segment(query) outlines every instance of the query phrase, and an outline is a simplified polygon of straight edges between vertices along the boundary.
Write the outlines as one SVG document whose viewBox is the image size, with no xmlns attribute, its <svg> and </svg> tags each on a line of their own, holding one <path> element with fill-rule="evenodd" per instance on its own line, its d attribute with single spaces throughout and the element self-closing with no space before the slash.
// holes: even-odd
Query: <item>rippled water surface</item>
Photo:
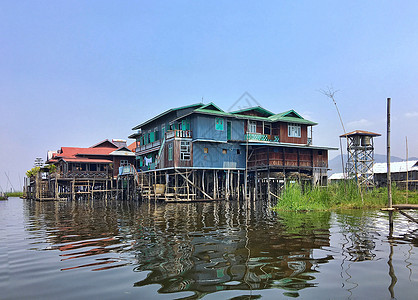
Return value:
<svg viewBox="0 0 418 300">
<path fill-rule="evenodd" d="M 387 213 L 378 211 L 360 211 L 305 213 L 274 213 L 263 200 L 256 203 L 224 202 L 177 204 L 163 204 L 113 201 L 101 202 L 37 202 L 10 198 L 6 201 L 0 201 L 0 299 L 198 299 L 272 299 L 289 298 L 312 299 L 418 299 L 418 224 L 409 221 L 400 215 L 395 215 L 393 235 L 389 234 Z M 410 212 L 416 219 L 418 214 Z"/>
</svg>

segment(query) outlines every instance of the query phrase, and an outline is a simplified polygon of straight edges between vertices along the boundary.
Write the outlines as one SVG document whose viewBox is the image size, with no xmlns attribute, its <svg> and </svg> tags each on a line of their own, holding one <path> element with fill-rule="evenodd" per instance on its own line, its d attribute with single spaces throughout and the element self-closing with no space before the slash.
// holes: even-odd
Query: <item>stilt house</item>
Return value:
<svg viewBox="0 0 418 300">
<path fill-rule="evenodd" d="M 93 197 L 94 193 L 104 195 L 106 195 L 112 191 L 113 187 L 117 184 L 117 180 L 123 166 L 132 165 L 135 163 L 135 155 L 126 145 L 126 140 L 105 140 L 88 148 L 72 147 L 62 147 L 57 151 L 49 151 L 48 156 L 47 165 L 55 165 L 56 169 L 54 172 L 49 172 L 47 168 L 32 178 L 28 178 L 27 187 L 28 198 L 34 198 L 38 200 L 53 200 L 65 198 L 72 199 L 79 198 L 85 195 Z"/>
<path fill-rule="evenodd" d="M 149 178 L 147 184 L 162 184 L 167 188 L 173 185 L 174 193 L 169 193 L 177 198 L 178 183 L 173 183 L 169 176 L 178 172 L 189 187 L 184 187 L 184 194 L 188 196 L 197 194 L 206 198 L 211 194 L 211 198 L 226 197 L 238 194 L 244 182 L 243 177 L 245 171 L 256 182 L 262 180 L 270 182 L 270 178 L 283 179 L 287 177 L 307 178 L 317 184 L 326 184 L 328 164 L 328 147 L 312 146 L 312 128 L 316 123 L 305 119 L 293 110 L 278 114 L 273 113 L 259 106 L 232 112 L 225 112 L 213 103 L 205 104 L 201 103 L 170 109 L 134 127 L 137 132 L 131 135 L 137 142 L 136 155 L 138 168 L 143 172 L 155 172 Z M 191 186 L 194 190 L 190 191 Z"/>
</svg>

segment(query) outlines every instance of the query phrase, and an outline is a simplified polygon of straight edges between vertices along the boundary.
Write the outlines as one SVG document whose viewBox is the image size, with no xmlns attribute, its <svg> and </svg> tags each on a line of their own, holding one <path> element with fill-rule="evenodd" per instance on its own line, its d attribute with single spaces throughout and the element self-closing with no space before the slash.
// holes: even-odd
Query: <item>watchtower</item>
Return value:
<svg viewBox="0 0 418 300">
<path fill-rule="evenodd" d="M 381 134 L 365 131 L 357 130 L 352 132 L 341 135 L 340 138 L 347 138 L 347 149 L 348 159 L 346 167 L 346 173 L 348 173 L 349 178 L 356 178 L 359 184 L 363 186 L 374 186 L 373 174 L 374 154 L 374 145 L 373 138 L 376 137 L 381 136 Z"/>
</svg>

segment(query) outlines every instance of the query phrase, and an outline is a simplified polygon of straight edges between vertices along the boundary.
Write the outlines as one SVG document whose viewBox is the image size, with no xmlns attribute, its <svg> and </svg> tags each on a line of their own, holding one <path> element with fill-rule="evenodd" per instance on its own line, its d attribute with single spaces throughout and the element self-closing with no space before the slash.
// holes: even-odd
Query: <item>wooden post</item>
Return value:
<svg viewBox="0 0 418 300">
<path fill-rule="evenodd" d="M 240 185 L 240 181 L 241 177 L 240 174 L 240 170 L 238 170 L 237 178 L 236 193 L 237 199 L 239 202 L 240 196 L 240 191 L 239 193 Z"/>
<path fill-rule="evenodd" d="M 214 169 L 213 171 L 213 198 L 216 199 L 216 178 L 215 174 L 216 176 L 216 172 Z"/>
<path fill-rule="evenodd" d="M 267 147 L 268 151 L 267 152 L 267 197 L 269 204 L 271 199 L 270 192 L 270 166 L 269 162 L 270 158 L 270 154 L 269 151 L 270 147 Z M 299 164 L 299 151 L 298 153 L 298 166 Z"/>
<path fill-rule="evenodd" d="M 248 185 L 247 181 L 248 175 L 248 153 L 249 149 L 248 140 L 248 134 L 246 137 L 246 156 L 245 169 L 245 173 L 244 177 L 245 183 L 244 181 L 245 186 L 244 191 L 245 189 L 245 198 L 243 199 L 247 199 L 247 193 Z M 247 131 L 248 133 L 249 124 L 249 120 L 247 120 Z"/>
<path fill-rule="evenodd" d="M 206 191 L 205 186 L 205 170 L 203 170 L 202 175 L 202 190 L 205 192 Z"/>
<path fill-rule="evenodd" d="M 391 98 L 387 98 L 387 178 L 388 198 L 388 208 L 392 210 L 392 203 L 391 182 L 391 177 L 390 158 L 390 153 L 391 155 L 390 146 L 390 106 Z M 389 228 L 390 234 L 393 230 L 393 211 L 389 209 Z"/>
<path fill-rule="evenodd" d="M 409 185 L 409 180 L 408 163 L 408 142 L 407 137 L 405 137 L 406 141 L 406 203 L 408 203 L 408 199 Z"/>
<path fill-rule="evenodd" d="M 155 180 L 154 185 L 154 199 L 155 203 L 157 199 L 156 196 L 157 198 L 157 192 L 156 194 L 157 190 L 156 192 L 157 186 L 157 172 L 158 171 L 154 170 L 154 182 Z"/>
<path fill-rule="evenodd" d="M 177 173 L 182 177 L 183 177 L 184 180 L 186 180 L 186 182 L 190 184 L 199 190 L 207 197 L 212 200 L 213 200 L 213 198 L 205 192 L 204 192 L 191 181 L 187 178 L 188 177 L 179 172 L 181 171 L 176 170 Z"/>
<path fill-rule="evenodd" d="M 177 194 L 178 178 L 177 172 L 179 172 L 175 169 L 174 169 L 176 173 L 175 174 L 175 179 L 174 194 L 174 198 L 177 198 L 178 197 Z"/>
<path fill-rule="evenodd" d="M 108 179 L 106 179 L 105 182 L 105 190 L 106 188 L 105 195 L 105 199 L 107 202 L 108 196 Z"/>
<path fill-rule="evenodd" d="M 258 172 L 256 167 L 255 172 L 254 180 L 255 182 L 254 181 L 255 187 L 255 192 L 256 190 L 255 196 L 256 198 L 259 194 L 257 193 L 259 193 L 258 178 Z"/>
<path fill-rule="evenodd" d="M 59 199 L 58 183 L 57 175 L 56 173 L 55 180 L 55 199 Z"/>
<path fill-rule="evenodd" d="M 151 194 L 152 188 L 151 175 L 149 171 L 147 178 L 148 176 L 148 200 L 151 200 Z"/>
<path fill-rule="evenodd" d="M 391 160 L 390 157 L 391 153 L 390 144 L 390 106 L 391 98 L 387 98 L 387 178 L 388 198 L 388 207 L 392 209 L 392 202 L 391 183 L 391 168 L 390 164 Z"/>
</svg>

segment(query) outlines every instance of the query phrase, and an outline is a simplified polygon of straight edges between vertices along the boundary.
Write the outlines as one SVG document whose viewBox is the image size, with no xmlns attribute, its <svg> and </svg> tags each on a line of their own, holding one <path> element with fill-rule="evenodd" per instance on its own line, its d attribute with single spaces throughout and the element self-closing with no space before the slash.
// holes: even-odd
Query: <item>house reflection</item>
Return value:
<svg viewBox="0 0 418 300">
<path fill-rule="evenodd" d="M 46 250 L 59 250 L 62 263 L 62 271 L 80 268 L 90 268 L 95 271 L 124 266 L 132 266 L 135 272 L 149 272 L 145 279 L 133 284 L 138 287 L 154 284 L 160 284 L 159 293 L 172 293 L 182 291 L 191 291 L 199 295 L 224 290 L 250 290 L 274 288 L 280 288 L 292 293 L 304 288 L 316 286 L 315 277 L 319 265 L 327 262 L 333 258 L 324 254 L 315 255 L 314 250 L 329 246 L 330 235 L 329 226 L 331 214 L 327 212 L 306 214 L 285 213 L 275 214 L 265 201 L 246 203 L 237 201 L 227 202 L 165 204 L 108 201 L 108 203 L 70 202 L 54 203 L 27 203 L 28 215 L 36 217 L 32 223 L 37 232 L 43 227 L 48 242 L 52 245 Z"/>
<path fill-rule="evenodd" d="M 134 271 L 151 271 L 145 279 L 135 283 L 135 286 L 143 286 L 151 284 L 161 284 L 160 293 L 191 291 L 204 294 L 224 290 L 243 290 L 264 289 L 275 287 L 295 291 L 308 287 L 315 286 L 314 277 L 318 264 L 325 263 L 333 257 L 314 257 L 313 250 L 329 245 L 329 221 L 330 213 L 300 214 L 285 215 L 277 220 L 277 216 L 265 205 L 258 203 L 249 210 L 245 210 L 245 205 L 237 202 L 229 203 L 221 203 L 201 204 L 165 205 L 165 209 L 156 209 L 153 213 L 157 221 L 151 235 L 145 235 L 137 239 L 134 249 L 138 264 Z M 298 223 L 298 227 L 288 227 L 287 217 Z"/>
</svg>

